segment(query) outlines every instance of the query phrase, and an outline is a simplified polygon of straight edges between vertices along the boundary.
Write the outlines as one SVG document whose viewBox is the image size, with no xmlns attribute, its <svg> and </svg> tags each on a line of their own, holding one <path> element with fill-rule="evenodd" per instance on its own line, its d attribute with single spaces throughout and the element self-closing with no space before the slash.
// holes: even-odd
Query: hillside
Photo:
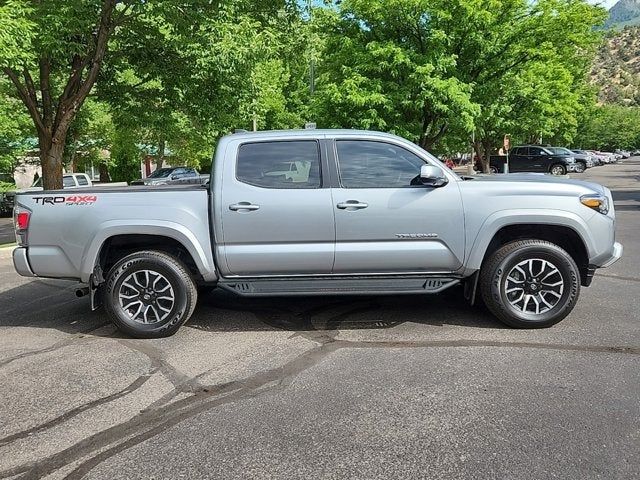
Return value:
<svg viewBox="0 0 640 480">
<path fill-rule="evenodd" d="M 640 26 L 626 27 L 619 31 L 613 31 L 609 33 L 595 61 L 592 71 L 592 83 L 599 88 L 599 102 L 605 103 L 636 106 L 640 106 Z M 636 1 L 640 6 L 640 0 Z"/>
<path fill-rule="evenodd" d="M 605 28 L 621 28 L 625 26 L 637 25 L 640 24 L 640 0 L 619 0 L 610 10 L 608 19 L 605 24 Z"/>
</svg>

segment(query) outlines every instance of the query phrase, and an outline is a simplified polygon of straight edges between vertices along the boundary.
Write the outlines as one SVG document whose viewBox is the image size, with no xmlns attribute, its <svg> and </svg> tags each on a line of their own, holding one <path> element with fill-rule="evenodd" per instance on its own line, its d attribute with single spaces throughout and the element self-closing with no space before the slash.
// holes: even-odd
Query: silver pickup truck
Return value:
<svg viewBox="0 0 640 480">
<path fill-rule="evenodd" d="M 462 284 L 461 294 L 473 304 L 477 293 L 494 315 L 510 327 L 535 328 L 556 324 L 572 311 L 582 286 L 589 286 L 596 269 L 610 265 L 622 256 L 622 246 L 615 242 L 615 216 L 610 190 L 596 184 L 532 174 L 459 177 L 427 152 L 403 138 L 377 132 L 332 130 L 306 130 L 230 134 L 219 141 L 210 186 L 101 188 L 19 193 L 14 214 L 19 245 L 12 254 L 15 267 L 20 275 L 73 279 L 83 282 L 77 294 L 91 294 L 93 309 L 103 304 L 116 326 L 131 336 L 146 338 L 171 335 L 191 317 L 200 287 L 225 289 L 242 296 L 432 294 Z"/>
</svg>

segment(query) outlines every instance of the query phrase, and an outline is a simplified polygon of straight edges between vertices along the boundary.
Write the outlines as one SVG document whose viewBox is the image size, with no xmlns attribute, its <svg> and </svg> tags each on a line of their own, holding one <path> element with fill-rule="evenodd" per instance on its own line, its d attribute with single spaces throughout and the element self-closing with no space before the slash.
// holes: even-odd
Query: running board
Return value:
<svg viewBox="0 0 640 480">
<path fill-rule="evenodd" d="M 301 296 L 324 295 L 362 295 L 435 294 L 459 283 L 459 279 L 454 278 L 422 277 L 349 277 L 288 278 L 230 279 L 222 279 L 218 282 L 218 286 L 241 296 Z"/>
</svg>

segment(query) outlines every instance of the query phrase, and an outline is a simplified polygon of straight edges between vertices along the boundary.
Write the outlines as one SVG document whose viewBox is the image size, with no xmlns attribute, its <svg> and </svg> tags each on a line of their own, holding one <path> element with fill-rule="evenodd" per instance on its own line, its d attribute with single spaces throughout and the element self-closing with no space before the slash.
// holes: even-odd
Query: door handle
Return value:
<svg viewBox="0 0 640 480">
<path fill-rule="evenodd" d="M 360 202 L 356 200 L 347 200 L 349 201 L 338 203 L 336 208 L 344 210 L 351 210 L 349 211 L 363 209 L 368 207 L 367 203 Z"/>
<path fill-rule="evenodd" d="M 255 205 L 250 203 L 251 202 L 240 202 L 238 203 L 229 205 L 229 209 L 232 211 L 240 211 L 244 210 L 249 211 L 254 211 L 259 209 L 260 207 L 259 205 Z"/>
</svg>

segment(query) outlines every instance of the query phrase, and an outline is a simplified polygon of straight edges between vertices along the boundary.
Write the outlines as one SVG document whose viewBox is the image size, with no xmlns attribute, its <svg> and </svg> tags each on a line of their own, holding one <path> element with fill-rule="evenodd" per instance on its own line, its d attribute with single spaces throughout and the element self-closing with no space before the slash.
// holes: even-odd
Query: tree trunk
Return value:
<svg viewBox="0 0 640 480">
<path fill-rule="evenodd" d="M 490 166 L 491 146 L 491 142 L 490 140 L 485 138 L 481 140 L 483 149 L 484 150 L 483 165 L 483 171 L 486 173 L 490 173 Z"/>
<path fill-rule="evenodd" d="M 159 145 L 156 163 L 157 167 L 155 168 L 159 169 L 163 167 L 164 162 L 166 145 L 164 140 L 159 141 Z"/>
<path fill-rule="evenodd" d="M 40 160 L 42 169 L 43 185 L 44 190 L 51 190 L 63 188 L 62 176 L 63 172 L 63 164 L 64 142 L 53 143 L 51 137 L 46 134 L 40 135 Z"/>
<path fill-rule="evenodd" d="M 481 167 L 481 171 L 484 173 L 489 173 L 489 166 L 485 159 L 484 151 L 481 141 L 476 139 L 473 143 L 473 148 Z"/>
<path fill-rule="evenodd" d="M 103 162 L 102 162 L 98 164 L 99 172 L 99 176 L 100 182 L 105 183 L 110 182 L 110 178 L 107 165 Z"/>
</svg>

